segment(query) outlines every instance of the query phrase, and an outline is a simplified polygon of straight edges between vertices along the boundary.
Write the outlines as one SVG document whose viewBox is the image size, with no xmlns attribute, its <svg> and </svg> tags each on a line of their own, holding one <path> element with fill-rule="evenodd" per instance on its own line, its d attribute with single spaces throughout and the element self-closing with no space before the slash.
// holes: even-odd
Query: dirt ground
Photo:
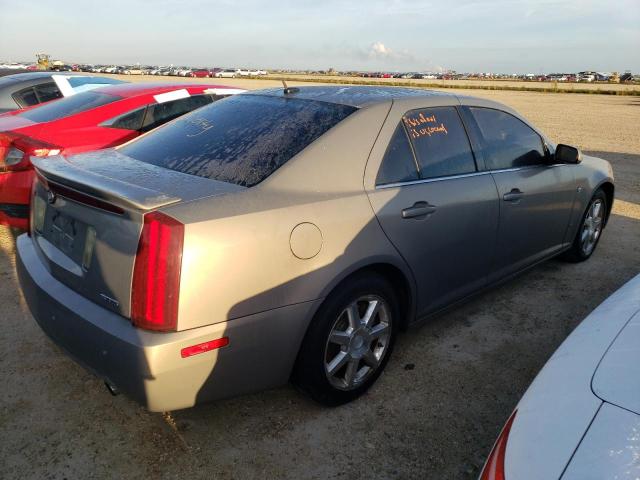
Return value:
<svg viewBox="0 0 640 480">
<path fill-rule="evenodd" d="M 15 281 L 14 232 L 0 228 L 0 382 L 4 392 L 0 398 L 0 474 L 3 478 L 76 479 L 103 478 L 269 478 L 475 479 L 498 432 L 522 394 L 553 351 L 593 308 L 640 271 L 640 100 L 636 97 L 466 90 L 460 93 L 493 98 L 515 107 L 557 141 L 572 144 L 611 161 L 618 181 L 614 213 L 596 252 L 588 262 L 572 265 L 552 259 L 514 280 L 421 327 L 401 336 L 388 367 L 370 393 L 352 404 L 334 409 L 324 409 L 287 387 L 163 415 L 148 413 L 124 395 L 111 397 L 101 382 L 69 359 L 43 335 L 28 312 Z M 267 87 L 270 81 L 209 80 L 248 88 Z"/>
</svg>

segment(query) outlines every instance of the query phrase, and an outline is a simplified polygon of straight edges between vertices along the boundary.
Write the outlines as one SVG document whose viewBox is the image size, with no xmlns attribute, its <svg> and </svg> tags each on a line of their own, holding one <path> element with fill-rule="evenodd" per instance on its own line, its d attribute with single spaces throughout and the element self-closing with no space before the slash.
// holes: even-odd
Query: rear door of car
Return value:
<svg viewBox="0 0 640 480">
<path fill-rule="evenodd" d="M 498 230 L 496 256 L 489 281 L 509 275 L 561 249 L 570 219 L 576 190 L 573 166 L 567 165 L 551 164 L 549 150 L 541 135 L 519 118 L 508 112 L 497 109 L 470 105 L 463 107 L 463 114 L 470 131 L 478 137 L 477 155 L 482 157 L 496 184 L 500 201 L 500 222 Z"/>
<path fill-rule="evenodd" d="M 485 285 L 493 253 L 499 214 L 496 187 L 489 173 L 480 171 L 476 163 L 465 128 L 455 105 L 411 108 L 407 102 L 398 102 L 393 107 L 370 156 L 365 177 L 365 186 L 377 218 L 386 234 L 412 270 L 418 291 L 417 308 L 418 316 L 431 313 Z"/>
</svg>

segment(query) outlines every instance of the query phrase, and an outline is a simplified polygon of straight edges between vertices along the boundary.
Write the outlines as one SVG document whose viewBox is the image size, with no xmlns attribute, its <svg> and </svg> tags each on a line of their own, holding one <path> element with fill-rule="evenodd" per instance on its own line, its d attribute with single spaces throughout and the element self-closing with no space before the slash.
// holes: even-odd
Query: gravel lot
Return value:
<svg viewBox="0 0 640 480">
<path fill-rule="evenodd" d="M 46 338 L 30 316 L 15 281 L 14 233 L 0 226 L 0 364 L 0 382 L 5 392 L 0 398 L 0 475 L 4 478 L 292 478 L 369 478 L 474 479 L 504 421 L 544 362 L 586 314 L 640 270 L 640 98 L 631 97 L 464 90 L 463 94 L 489 97 L 512 105 L 557 140 L 575 145 L 612 161 L 617 178 L 617 199 L 611 221 L 593 258 L 583 264 L 568 264 L 552 260 L 452 312 L 401 336 L 387 369 L 371 392 L 353 404 L 330 410 L 321 408 L 288 387 L 162 415 L 148 413 L 125 396 L 110 397 L 101 381 L 77 366 Z M 248 88 L 266 87 L 279 82 L 210 79 L 212 83 L 231 84 Z"/>
</svg>

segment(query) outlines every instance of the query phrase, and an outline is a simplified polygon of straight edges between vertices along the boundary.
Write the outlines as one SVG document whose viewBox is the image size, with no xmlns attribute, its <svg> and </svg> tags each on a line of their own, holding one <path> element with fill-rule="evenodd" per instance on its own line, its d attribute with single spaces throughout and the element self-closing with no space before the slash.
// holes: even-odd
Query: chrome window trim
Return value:
<svg viewBox="0 0 640 480">
<path fill-rule="evenodd" d="M 543 167 L 552 167 L 565 166 L 565 164 L 539 164 L 537 165 L 533 165 L 495 170 L 486 170 L 461 174 L 439 177 L 422 179 L 403 182 L 396 182 L 388 184 L 376 185 L 374 189 L 380 189 L 393 188 L 418 184 L 429 183 L 454 179 L 471 177 L 492 174 L 511 172 L 527 170 Z"/>
<path fill-rule="evenodd" d="M 439 177 L 423 179 L 416 180 L 403 182 L 397 182 L 388 184 L 380 185 L 376 185 L 375 189 L 383 189 L 390 188 L 413 185 L 418 184 L 429 183 L 453 179 L 464 178 L 491 174 L 493 172 L 487 171 L 481 171 L 479 172 L 473 172 L 448 176 Z"/>
</svg>

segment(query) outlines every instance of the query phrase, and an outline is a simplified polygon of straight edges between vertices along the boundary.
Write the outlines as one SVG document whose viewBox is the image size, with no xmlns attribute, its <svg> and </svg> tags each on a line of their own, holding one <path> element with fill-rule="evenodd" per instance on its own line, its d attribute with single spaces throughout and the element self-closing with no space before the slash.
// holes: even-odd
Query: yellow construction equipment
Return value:
<svg viewBox="0 0 640 480">
<path fill-rule="evenodd" d="M 36 54 L 38 69 L 41 70 L 48 70 L 50 67 L 50 55 L 48 54 L 42 53 L 38 53 Z"/>
</svg>

